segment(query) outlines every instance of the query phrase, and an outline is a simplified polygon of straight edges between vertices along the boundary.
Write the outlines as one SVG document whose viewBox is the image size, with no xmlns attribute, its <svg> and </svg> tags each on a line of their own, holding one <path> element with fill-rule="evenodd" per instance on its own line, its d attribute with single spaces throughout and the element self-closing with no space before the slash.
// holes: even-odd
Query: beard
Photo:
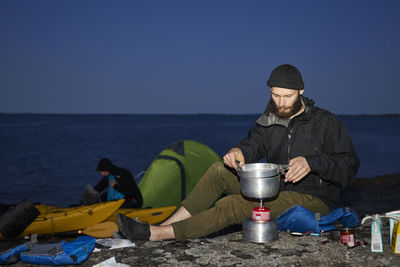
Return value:
<svg viewBox="0 0 400 267">
<path fill-rule="evenodd" d="M 272 99 L 272 102 L 271 111 L 278 117 L 282 119 L 288 119 L 292 117 L 292 116 L 296 114 L 300 111 L 302 107 L 302 103 L 300 98 L 300 94 L 299 93 L 295 102 L 294 102 L 292 106 L 288 106 L 278 107 L 274 101 Z"/>
</svg>

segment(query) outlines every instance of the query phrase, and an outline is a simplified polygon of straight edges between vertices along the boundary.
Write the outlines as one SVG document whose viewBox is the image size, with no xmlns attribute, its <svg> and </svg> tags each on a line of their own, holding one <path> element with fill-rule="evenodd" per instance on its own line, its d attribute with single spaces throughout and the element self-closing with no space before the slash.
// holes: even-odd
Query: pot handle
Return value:
<svg viewBox="0 0 400 267">
<path fill-rule="evenodd" d="M 236 170 L 243 171 L 242 167 L 240 166 L 240 162 L 238 161 L 234 162 L 236 163 L 237 168 L 238 169 Z"/>
<path fill-rule="evenodd" d="M 283 174 L 287 171 L 288 171 L 291 166 L 292 165 L 286 164 L 280 164 L 278 165 L 279 171 L 282 175 Z"/>
</svg>

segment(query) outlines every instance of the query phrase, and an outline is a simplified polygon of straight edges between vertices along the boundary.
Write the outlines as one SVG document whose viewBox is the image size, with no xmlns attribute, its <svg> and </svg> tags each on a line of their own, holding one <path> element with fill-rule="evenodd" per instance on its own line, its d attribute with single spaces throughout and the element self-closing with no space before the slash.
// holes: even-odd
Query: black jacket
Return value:
<svg viewBox="0 0 400 267">
<path fill-rule="evenodd" d="M 240 142 L 238 146 L 244 155 L 246 163 L 254 163 L 265 157 L 269 163 L 287 164 L 289 160 L 298 156 L 304 156 L 312 171 L 298 183 L 284 183 L 281 178 L 280 192 L 286 190 L 309 194 L 319 197 L 330 209 L 334 208 L 340 196 L 340 190 L 353 182 L 360 163 L 359 159 L 348 133 L 343 125 L 335 115 L 314 105 L 314 101 L 304 97 L 300 97 L 306 111 L 290 120 L 281 120 L 270 111 L 271 100 L 264 114 L 256 121 L 256 125 L 250 130 L 247 138 Z"/>
<path fill-rule="evenodd" d="M 128 170 L 123 168 L 119 168 L 114 166 L 111 174 L 115 177 L 118 184 L 115 184 L 114 189 L 124 194 L 126 199 L 130 199 L 134 198 L 138 202 L 139 208 L 143 202 L 142 195 L 132 175 Z M 94 188 L 99 192 L 100 192 L 108 188 L 109 183 L 108 181 L 108 177 L 103 177 L 99 182 Z"/>
</svg>

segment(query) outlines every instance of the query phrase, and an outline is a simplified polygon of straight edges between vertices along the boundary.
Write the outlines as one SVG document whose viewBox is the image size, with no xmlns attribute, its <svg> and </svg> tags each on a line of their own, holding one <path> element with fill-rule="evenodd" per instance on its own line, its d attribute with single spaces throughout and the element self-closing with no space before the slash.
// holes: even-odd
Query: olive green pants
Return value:
<svg viewBox="0 0 400 267">
<path fill-rule="evenodd" d="M 220 162 L 213 164 L 206 172 L 188 196 L 181 204 L 192 216 L 187 219 L 173 223 L 172 225 L 176 239 L 179 240 L 202 237 L 221 230 L 230 225 L 235 224 L 242 224 L 245 219 L 251 217 L 252 209 L 258 206 L 260 202 L 247 200 L 241 195 L 239 178 L 229 170 Z M 317 197 L 307 194 L 303 194 L 291 191 L 281 191 L 278 197 L 264 203 L 271 211 L 271 217 L 275 218 L 290 208 L 297 204 L 302 206 L 313 212 L 319 212 L 323 215 L 329 213 L 329 208 Z M 218 200 L 224 192 L 229 192 L 230 194 Z"/>
</svg>

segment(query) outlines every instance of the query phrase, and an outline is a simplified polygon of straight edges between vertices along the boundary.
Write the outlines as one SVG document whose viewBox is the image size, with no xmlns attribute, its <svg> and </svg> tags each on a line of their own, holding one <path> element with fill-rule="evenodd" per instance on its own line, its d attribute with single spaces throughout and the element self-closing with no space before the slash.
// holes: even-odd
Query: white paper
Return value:
<svg viewBox="0 0 400 267">
<path fill-rule="evenodd" d="M 115 257 L 112 257 L 98 264 L 91 266 L 94 267 L 128 267 L 130 266 L 125 264 L 119 263 L 117 263 L 115 259 Z"/>
<path fill-rule="evenodd" d="M 111 249 L 115 249 L 129 247 L 135 247 L 135 243 L 133 243 L 129 240 L 128 239 L 112 238 L 107 238 L 105 239 L 96 239 L 96 243 L 102 245 L 107 248 L 111 250 Z"/>
</svg>

